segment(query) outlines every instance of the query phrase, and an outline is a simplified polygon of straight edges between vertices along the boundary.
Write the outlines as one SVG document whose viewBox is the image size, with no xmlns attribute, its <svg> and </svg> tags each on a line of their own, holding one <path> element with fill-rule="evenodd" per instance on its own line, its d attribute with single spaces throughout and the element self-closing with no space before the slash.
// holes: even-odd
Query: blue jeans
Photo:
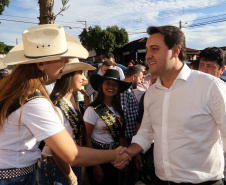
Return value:
<svg viewBox="0 0 226 185">
<path fill-rule="evenodd" d="M 37 181 L 39 185 L 68 185 L 68 181 L 67 179 L 61 171 L 57 166 L 55 163 L 48 163 L 40 159 L 38 160 L 42 163 L 37 167 Z M 80 167 L 72 167 L 72 169 L 77 177 L 78 185 L 81 185 L 81 171 Z"/>
<path fill-rule="evenodd" d="M 34 170 L 34 171 L 26 175 L 19 177 L 8 179 L 1 179 L 0 181 L 0 185 L 36 185 L 36 170 Z"/>
</svg>

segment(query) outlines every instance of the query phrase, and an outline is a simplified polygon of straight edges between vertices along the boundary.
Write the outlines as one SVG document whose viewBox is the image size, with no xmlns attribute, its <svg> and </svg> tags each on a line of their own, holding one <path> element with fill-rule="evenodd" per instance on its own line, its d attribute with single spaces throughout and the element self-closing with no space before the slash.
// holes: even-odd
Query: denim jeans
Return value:
<svg viewBox="0 0 226 185">
<path fill-rule="evenodd" d="M 1 179 L 0 181 L 0 185 L 36 185 L 36 171 L 34 168 L 34 171 L 26 175 L 19 177 L 8 179 Z"/>
<path fill-rule="evenodd" d="M 39 160 L 37 170 L 37 181 L 39 185 L 68 185 L 68 181 L 67 179 L 61 171 L 57 166 L 55 163 L 47 163 L 47 162 L 40 159 Z M 72 169 L 77 177 L 78 185 L 81 185 L 81 171 L 80 167 L 72 167 Z"/>
</svg>

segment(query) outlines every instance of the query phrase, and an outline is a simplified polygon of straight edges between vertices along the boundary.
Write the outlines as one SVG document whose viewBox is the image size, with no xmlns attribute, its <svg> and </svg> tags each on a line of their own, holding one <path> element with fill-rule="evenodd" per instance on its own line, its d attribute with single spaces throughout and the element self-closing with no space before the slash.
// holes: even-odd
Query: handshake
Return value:
<svg viewBox="0 0 226 185">
<path fill-rule="evenodd" d="M 115 149 L 116 153 L 116 157 L 114 161 L 115 162 L 111 162 L 114 166 L 116 168 L 119 170 L 124 170 L 132 159 L 132 153 L 129 149 L 125 147 L 119 146 L 119 147 Z"/>
</svg>

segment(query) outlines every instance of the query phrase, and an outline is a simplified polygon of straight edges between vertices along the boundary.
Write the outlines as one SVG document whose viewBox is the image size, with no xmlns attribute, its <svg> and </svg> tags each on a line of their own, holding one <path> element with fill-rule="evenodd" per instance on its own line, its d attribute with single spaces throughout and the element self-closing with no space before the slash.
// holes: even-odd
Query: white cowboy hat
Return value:
<svg viewBox="0 0 226 185">
<path fill-rule="evenodd" d="M 83 70 L 81 71 L 95 70 L 96 68 L 88 64 L 83 62 L 79 62 L 78 58 L 72 58 L 74 59 L 69 59 L 69 63 L 67 63 L 63 69 L 63 71 L 62 75 L 64 75 L 74 71 L 76 71 Z"/>
<path fill-rule="evenodd" d="M 84 59 L 88 57 L 88 52 L 81 44 L 76 38 L 69 34 L 65 33 L 63 26 L 52 24 L 45 24 L 29 28 L 22 33 L 22 41 L 17 45 L 4 57 L 3 62 L 4 64 L 11 65 L 23 64 L 36 63 L 57 60 L 67 58 L 82 58 Z"/>
<path fill-rule="evenodd" d="M 95 70 L 96 68 L 88 64 L 83 62 L 79 62 L 78 58 L 72 58 L 74 59 L 69 59 L 69 63 L 67 63 L 63 69 L 62 75 L 64 75 L 70 73 L 74 71 L 78 71 L 80 70 L 82 71 Z M 47 85 L 48 85 L 56 81 L 57 80 L 48 80 L 48 81 L 44 83 Z"/>
</svg>

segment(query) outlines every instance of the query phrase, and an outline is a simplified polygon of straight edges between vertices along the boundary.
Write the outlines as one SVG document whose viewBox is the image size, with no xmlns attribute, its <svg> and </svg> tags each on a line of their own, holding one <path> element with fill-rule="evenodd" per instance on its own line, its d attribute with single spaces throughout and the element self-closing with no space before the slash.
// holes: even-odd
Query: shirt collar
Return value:
<svg viewBox="0 0 226 185">
<path fill-rule="evenodd" d="M 181 71 L 180 72 L 177 77 L 174 81 L 175 84 L 175 81 L 180 80 L 188 81 L 189 80 L 190 72 L 191 74 L 191 70 L 184 62 L 184 64 Z M 163 87 L 162 84 L 161 80 L 158 76 L 158 78 L 156 82 L 156 87 Z"/>
</svg>

